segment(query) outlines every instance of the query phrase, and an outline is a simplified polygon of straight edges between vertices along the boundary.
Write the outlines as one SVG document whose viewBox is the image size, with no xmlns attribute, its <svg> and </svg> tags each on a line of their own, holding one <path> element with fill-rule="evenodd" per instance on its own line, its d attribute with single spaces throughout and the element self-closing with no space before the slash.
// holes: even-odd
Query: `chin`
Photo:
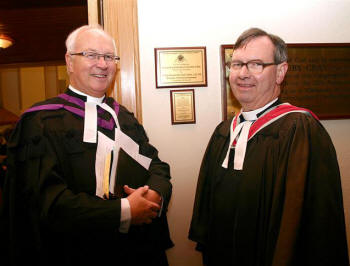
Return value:
<svg viewBox="0 0 350 266">
<path fill-rule="evenodd" d="M 108 87 L 101 87 L 95 88 L 97 87 L 93 88 L 92 87 L 92 91 L 93 91 L 95 95 L 100 95 L 97 97 L 102 97 L 106 92 L 108 89 Z"/>
<path fill-rule="evenodd" d="M 251 98 L 247 97 L 237 97 L 237 99 L 242 106 L 249 106 L 253 104 L 253 100 Z"/>
<path fill-rule="evenodd" d="M 252 99 L 250 98 L 252 98 L 249 94 L 245 93 L 240 93 L 242 92 L 234 94 L 235 98 L 241 103 L 248 103 L 252 101 Z"/>
</svg>

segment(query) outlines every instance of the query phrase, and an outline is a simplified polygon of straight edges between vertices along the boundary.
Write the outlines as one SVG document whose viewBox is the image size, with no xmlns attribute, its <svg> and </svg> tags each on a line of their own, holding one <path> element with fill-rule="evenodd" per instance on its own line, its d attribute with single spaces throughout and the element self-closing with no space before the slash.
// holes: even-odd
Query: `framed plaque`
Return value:
<svg viewBox="0 0 350 266">
<path fill-rule="evenodd" d="M 230 66 L 233 50 L 233 45 L 227 44 L 229 45 L 221 45 L 221 73 L 222 95 L 222 119 L 225 120 L 233 117 L 237 111 L 238 113 L 241 108 L 241 106 L 237 99 L 234 96 L 230 88 L 229 80 Z"/>
<path fill-rule="evenodd" d="M 172 124 L 185 124 L 196 123 L 195 110 L 194 90 L 193 89 L 189 89 L 187 90 L 171 90 L 170 92 L 171 108 L 171 118 Z"/>
<path fill-rule="evenodd" d="M 206 54 L 206 47 L 180 47 L 178 48 L 155 48 L 155 63 L 156 85 L 157 88 L 182 87 L 207 87 L 207 77 Z"/>
<path fill-rule="evenodd" d="M 288 48 L 288 70 L 284 81 L 281 87 L 281 93 L 280 97 L 283 102 L 288 102 L 299 107 L 303 107 L 311 110 L 321 119 L 333 119 L 350 118 L 350 43 L 314 43 L 312 44 L 287 44 Z M 229 83 L 229 63 L 231 59 L 233 51 L 233 45 L 221 45 L 221 58 L 222 82 L 223 120 L 233 116 L 235 112 L 239 111 L 240 106 L 231 91 Z"/>
</svg>

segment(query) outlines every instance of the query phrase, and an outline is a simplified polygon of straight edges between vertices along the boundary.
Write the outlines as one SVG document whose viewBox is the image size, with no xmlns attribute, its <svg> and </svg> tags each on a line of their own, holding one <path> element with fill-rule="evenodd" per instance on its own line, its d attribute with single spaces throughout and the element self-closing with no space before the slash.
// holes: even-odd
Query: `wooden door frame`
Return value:
<svg viewBox="0 0 350 266">
<path fill-rule="evenodd" d="M 117 65 L 117 71 L 115 81 L 111 89 L 111 96 L 115 98 L 118 102 L 126 107 L 129 111 L 133 112 L 138 121 L 142 124 L 142 112 L 141 93 L 140 78 L 139 55 L 138 23 L 137 6 L 137 0 L 88 0 L 88 12 L 89 24 L 99 24 L 115 39 L 117 47 L 117 53 L 121 58 Z"/>
</svg>

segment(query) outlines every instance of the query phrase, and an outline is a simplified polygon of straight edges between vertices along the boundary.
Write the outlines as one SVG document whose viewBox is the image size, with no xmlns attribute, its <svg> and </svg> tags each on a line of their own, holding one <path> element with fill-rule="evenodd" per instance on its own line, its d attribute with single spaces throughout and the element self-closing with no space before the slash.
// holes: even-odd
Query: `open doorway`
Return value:
<svg viewBox="0 0 350 266">
<path fill-rule="evenodd" d="M 65 51 L 65 40 L 68 34 L 74 29 L 80 26 L 88 23 L 87 0 L 71 0 L 67 1 L 53 0 L 48 1 L 44 0 L 2 0 L 0 4 L 0 35 L 4 34 L 8 36 L 13 40 L 13 44 L 7 48 L 3 49 L 0 48 L 0 107 L 16 115 L 18 115 L 34 103 L 57 95 L 65 89 L 67 85 L 67 80 L 64 57 Z"/>
<path fill-rule="evenodd" d="M 16 122 L 22 112 L 36 102 L 53 97 L 67 89 L 68 81 L 64 58 L 65 52 L 65 39 L 70 32 L 81 25 L 88 24 L 87 0 L 69 0 L 65 1 L 57 0 L 0 0 L 0 35 L 6 35 L 13 41 L 12 45 L 6 48 L 0 48 L 0 206 L 1 204 L 1 189 L 6 169 L 6 142 Z"/>
</svg>

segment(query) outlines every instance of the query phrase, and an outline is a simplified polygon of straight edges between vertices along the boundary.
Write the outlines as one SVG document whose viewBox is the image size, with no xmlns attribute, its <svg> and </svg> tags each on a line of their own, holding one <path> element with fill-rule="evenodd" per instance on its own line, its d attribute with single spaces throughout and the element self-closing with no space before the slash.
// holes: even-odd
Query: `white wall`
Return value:
<svg viewBox="0 0 350 266">
<path fill-rule="evenodd" d="M 350 42 L 350 0 L 296 0 L 283 3 L 281 0 L 258 0 L 244 1 L 224 0 L 208 1 L 186 0 L 138 0 L 138 8 L 143 119 L 143 123 L 152 143 L 159 149 L 161 159 L 170 163 L 173 187 L 173 195 L 168 214 L 172 238 L 176 246 L 167 252 L 171 266 L 201 265 L 201 259 L 198 253 L 194 251 L 194 243 L 187 238 L 199 168 L 202 157 L 211 134 L 215 127 L 221 120 L 220 46 L 222 44 L 233 43 L 242 31 L 255 26 L 280 36 L 288 43 L 327 42 Z M 208 87 L 195 87 L 196 124 L 184 125 L 171 125 L 170 89 L 156 89 L 155 78 L 154 47 L 182 47 L 185 46 L 206 46 L 207 52 Z M 346 137 L 350 132 L 350 120 L 322 121 L 330 134 L 336 147 L 341 169 L 348 230 L 350 217 L 350 140 Z"/>
</svg>

